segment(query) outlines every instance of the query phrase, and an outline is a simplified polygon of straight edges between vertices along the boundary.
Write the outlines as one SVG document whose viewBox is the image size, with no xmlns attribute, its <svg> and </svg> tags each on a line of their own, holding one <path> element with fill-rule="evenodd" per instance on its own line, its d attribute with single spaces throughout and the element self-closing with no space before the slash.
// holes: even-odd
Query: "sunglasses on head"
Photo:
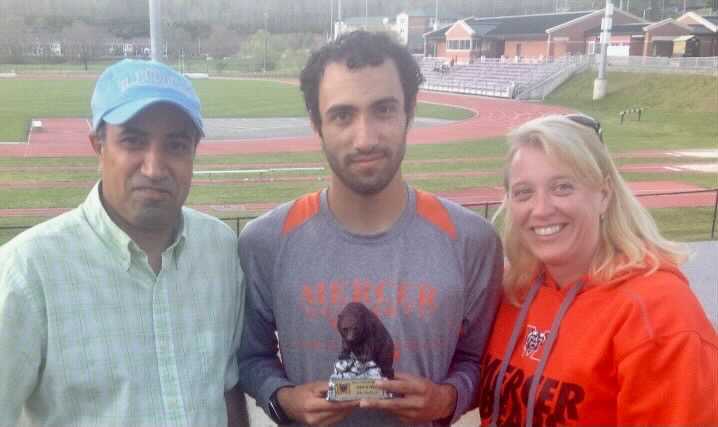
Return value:
<svg viewBox="0 0 718 427">
<path fill-rule="evenodd" d="M 581 114 L 568 114 L 564 116 L 564 117 L 578 124 L 592 128 L 595 131 L 601 142 L 603 142 L 603 130 L 599 121 L 589 116 Z"/>
</svg>

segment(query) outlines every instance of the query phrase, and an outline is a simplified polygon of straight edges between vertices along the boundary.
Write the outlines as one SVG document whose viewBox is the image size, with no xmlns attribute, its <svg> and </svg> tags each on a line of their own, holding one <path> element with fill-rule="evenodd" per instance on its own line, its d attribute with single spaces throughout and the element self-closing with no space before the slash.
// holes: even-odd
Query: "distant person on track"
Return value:
<svg viewBox="0 0 718 427">
<path fill-rule="evenodd" d="M 417 91 L 423 77 L 410 53 L 385 35 L 357 32 L 345 35 L 314 53 L 301 73 L 301 87 L 311 119 L 332 172 L 328 188 L 284 204 L 248 224 L 240 235 L 240 254 L 247 281 L 247 312 L 240 353 L 240 384 L 278 424 L 369 426 L 434 425 L 455 420 L 471 407 L 479 384 L 479 363 L 498 302 L 503 261 L 500 243 L 494 229 L 475 212 L 406 184 L 399 169 L 405 154 L 407 132 L 415 113 Z M 393 400 L 326 401 L 327 382 L 343 343 L 336 329 L 337 316 L 349 302 L 361 302 L 379 317 L 394 341 L 395 379 L 377 382 L 381 388 L 401 395 Z"/>
<path fill-rule="evenodd" d="M 199 101 L 189 81 L 171 68 L 157 62 L 126 60 L 109 67 L 97 80 L 92 100 L 92 128 L 89 139 L 99 161 L 101 178 L 79 207 L 20 234 L 0 248 L 0 424 L 130 426 L 227 426 L 228 418 L 224 392 L 236 384 L 238 376 L 236 353 L 243 308 L 242 274 L 236 255 L 237 238 L 228 226 L 214 218 L 183 206 L 190 189 L 194 156 L 203 131 Z"/>
<path fill-rule="evenodd" d="M 511 131 L 504 182 L 505 198 L 504 244 L 508 265 L 504 279 L 505 294 L 482 365 L 481 389 L 478 399 L 483 425 L 501 426 L 568 425 L 637 426 L 718 426 L 718 336 L 677 265 L 684 259 L 680 246 L 661 237 L 654 221 L 625 185 L 603 143 L 600 123 L 585 115 L 573 114 L 535 119 Z"/>
</svg>

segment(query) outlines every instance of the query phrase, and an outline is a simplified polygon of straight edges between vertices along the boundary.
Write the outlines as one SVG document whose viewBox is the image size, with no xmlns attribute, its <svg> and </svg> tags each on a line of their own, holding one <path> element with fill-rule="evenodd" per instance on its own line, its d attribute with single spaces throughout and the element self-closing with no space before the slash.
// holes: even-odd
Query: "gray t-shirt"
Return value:
<svg viewBox="0 0 718 427">
<path fill-rule="evenodd" d="M 341 348 L 341 338 L 336 328 L 337 314 L 351 301 L 361 302 L 378 315 L 393 338 L 395 346 L 394 370 L 422 376 L 434 382 L 453 384 L 459 393 L 454 421 L 470 408 L 475 399 L 479 378 L 479 364 L 499 301 L 503 261 L 500 242 L 493 228 L 480 216 L 450 201 L 407 187 L 407 205 L 399 218 L 389 231 L 369 236 L 352 234 L 339 225 L 328 207 L 326 190 L 310 194 L 280 206 L 249 223 L 240 234 L 240 258 L 247 282 L 245 324 L 240 351 L 240 386 L 265 408 L 272 393 L 282 386 L 328 379 Z M 401 425 L 398 419 L 383 412 L 357 409 L 341 426 L 381 426 Z M 277 357 L 277 336 L 282 359 Z"/>
</svg>

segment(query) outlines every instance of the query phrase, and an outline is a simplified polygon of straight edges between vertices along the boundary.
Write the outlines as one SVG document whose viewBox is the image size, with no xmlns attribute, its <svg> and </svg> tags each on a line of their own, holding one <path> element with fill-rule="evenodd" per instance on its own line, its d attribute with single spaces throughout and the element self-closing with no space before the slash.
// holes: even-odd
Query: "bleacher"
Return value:
<svg viewBox="0 0 718 427">
<path fill-rule="evenodd" d="M 445 58 L 424 57 L 420 62 L 420 67 L 426 81 L 422 84 L 423 89 L 500 97 L 513 98 L 521 88 L 528 87 L 543 80 L 561 70 L 564 62 L 520 61 L 512 59 L 486 58 L 477 59 L 473 64 L 456 64 L 449 66 Z"/>
</svg>

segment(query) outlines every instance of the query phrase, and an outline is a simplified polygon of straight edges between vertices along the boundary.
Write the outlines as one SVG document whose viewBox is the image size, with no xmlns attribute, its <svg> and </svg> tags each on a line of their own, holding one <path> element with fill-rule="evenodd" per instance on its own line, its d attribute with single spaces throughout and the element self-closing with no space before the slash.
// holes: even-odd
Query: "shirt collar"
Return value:
<svg viewBox="0 0 718 427">
<path fill-rule="evenodd" d="M 88 222 L 100 239 L 108 245 L 117 255 L 121 261 L 125 270 L 130 268 L 133 253 L 138 254 L 144 254 L 141 249 L 110 217 L 102 203 L 100 194 L 101 188 L 101 179 L 94 186 L 81 206 L 83 214 Z M 176 267 L 178 264 L 178 259 L 186 244 L 187 233 L 184 208 L 182 208 L 177 230 L 174 241 L 165 251 L 172 251 L 172 256 Z"/>
</svg>

